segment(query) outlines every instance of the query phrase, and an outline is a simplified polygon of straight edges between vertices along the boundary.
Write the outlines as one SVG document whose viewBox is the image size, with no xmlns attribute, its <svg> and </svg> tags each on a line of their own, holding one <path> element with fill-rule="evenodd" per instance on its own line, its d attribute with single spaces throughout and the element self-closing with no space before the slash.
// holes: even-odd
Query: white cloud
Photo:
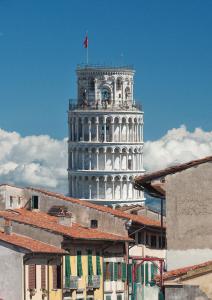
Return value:
<svg viewBox="0 0 212 300">
<path fill-rule="evenodd" d="M 193 132 L 189 132 L 183 124 L 180 128 L 174 129 L 169 130 L 161 139 L 154 141 L 146 141 L 144 148 L 144 168 L 148 171 L 152 171 L 162 169 L 166 167 L 180 163 L 186 162 L 194 159 L 201 158 L 207 156 L 212 155 L 212 132 L 205 132 L 200 128 L 196 128 Z"/>
<path fill-rule="evenodd" d="M 35 186 L 44 187 L 49 189 L 67 193 L 67 139 L 59 140 L 53 139 L 46 135 L 21 137 L 17 132 L 8 132 L 0 129 L 0 182 L 3 182 L 26 186 Z"/>
<path fill-rule="evenodd" d="M 67 179 L 67 139 L 59 140 L 53 139 L 46 135 L 21 137 L 17 132 L 8 132 L 0 129 L 0 183 L 9 183 L 24 186 L 36 186 L 64 193 L 67 193 L 68 188 Z M 184 125 L 179 128 L 169 130 L 165 136 L 158 140 L 145 142 L 144 153 L 144 166 L 146 170 L 151 171 L 163 168 L 175 164 L 210 155 L 212 155 L 212 132 L 205 132 L 198 127 L 194 132 L 189 132 Z"/>
</svg>

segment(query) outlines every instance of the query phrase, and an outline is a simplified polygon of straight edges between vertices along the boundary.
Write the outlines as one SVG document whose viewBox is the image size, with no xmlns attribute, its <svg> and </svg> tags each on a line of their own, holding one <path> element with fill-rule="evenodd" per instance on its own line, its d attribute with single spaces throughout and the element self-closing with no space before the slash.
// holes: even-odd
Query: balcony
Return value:
<svg viewBox="0 0 212 300">
<path fill-rule="evenodd" d="M 100 275 L 91 275 L 87 277 L 87 288 L 89 289 L 93 289 L 100 288 Z"/>
<path fill-rule="evenodd" d="M 70 290 L 78 289 L 78 280 L 79 280 L 78 276 L 70 276 L 70 282 L 69 286 L 65 286 L 65 289 Z M 65 283 L 65 278 L 64 281 Z"/>
</svg>

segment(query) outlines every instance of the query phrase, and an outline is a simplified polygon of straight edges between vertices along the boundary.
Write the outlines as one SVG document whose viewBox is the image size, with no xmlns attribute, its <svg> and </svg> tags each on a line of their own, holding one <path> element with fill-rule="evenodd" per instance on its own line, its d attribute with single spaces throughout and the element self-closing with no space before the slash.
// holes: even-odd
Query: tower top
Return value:
<svg viewBox="0 0 212 300">
<path fill-rule="evenodd" d="M 78 65 L 76 70 L 77 76 L 78 92 L 77 103 L 78 107 L 86 108 L 105 109 L 132 109 L 135 105 L 133 94 L 133 86 L 134 82 L 133 79 L 135 72 L 134 68 L 131 66 L 116 66 L 94 65 L 88 65 L 84 64 L 82 65 Z"/>
</svg>

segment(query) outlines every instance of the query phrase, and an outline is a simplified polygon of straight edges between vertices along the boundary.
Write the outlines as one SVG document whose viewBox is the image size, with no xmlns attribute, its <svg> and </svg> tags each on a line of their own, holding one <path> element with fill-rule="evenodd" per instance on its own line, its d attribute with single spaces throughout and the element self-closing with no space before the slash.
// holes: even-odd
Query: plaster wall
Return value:
<svg viewBox="0 0 212 300">
<path fill-rule="evenodd" d="M 23 298 L 23 259 L 24 253 L 18 252 L 18 250 L 14 247 L 8 247 L 5 243 L 1 242 L 0 243 L 0 270 L 1 268 L 0 277 L 0 298 L 4 300 L 22 300 Z"/>
<path fill-rule="evenodd" d="M 166 180 L 167 230 L 167 244 L 168 254 L 167 256 L 168 270 L 174 268 L 177 261 L 177 267 L 182 266 L 186 266 L 190 264 L 196 264 L 200 262 L 201 256 L 204 261 L 212 259 L 212 231 L 211 233 L 212 222 L 212 163 L 209 162 L 177 173 L 172 175 L 167 176 Z"/>
<path fill-rule="evenodd" d="M 23 207 L 26 201 L 24 197 L 24 193 L 23 189 L 18 187 L 8 185 L 4 184 L 6 185 L 0 185 L 0 210 L 10 209 Z"/>
<path fill-rule="evenodd" d="M 39 208 L 41 211 L 48 212 L 52 206 L 59 206 L 57 205 L 66 206 L 70 210 L 73 215 L 75 221 L 87 227 L 90 227 L 90 220 L 94 219 L 98 220 L 98 229 L 103 231 L 121 235 L 128 236 L 128 232 L 125 228 L 125 224 L 126 220 L 116 217 L 107 213 L 102 212 L 95 209 L 67 201 L 54 197 L 47 196 L 41 193 L 36 193 L 30 190 L 26 191 L 28 199 L 30 199 L 31 195 L 39 195 Z"/>
</svg>

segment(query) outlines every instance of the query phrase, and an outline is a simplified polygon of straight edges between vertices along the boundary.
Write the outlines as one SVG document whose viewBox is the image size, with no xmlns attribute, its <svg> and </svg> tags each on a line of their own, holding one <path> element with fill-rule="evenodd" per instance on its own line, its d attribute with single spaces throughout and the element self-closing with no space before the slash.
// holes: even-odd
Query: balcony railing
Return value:
<svg viewBox="0 0 212 300">
<path fill-rule="evenodd" d="M 92 110 L 108 110 L 112 111 L 123 110 L 129 111 L 128 110 L 136 111 L 138 110 L 142 111 L 142 105 L 140 104 L 123 103 L 115 104 L 112 103 L 107 105 L 103 103 L 104 104 L 95 104 L 91 103 L 85 104 L 78 104 L 76 100 L 69 99 L 69 111 L 76 110 L 83 110 L 87 111 Z"/>
<path fill-rule="evenodd" d="M 91 275 L 87 277 L 87 288 L 95 288 L 93 289 L 97 288 L 100 288 L 100 275 Z"/>
<path fill-rule="evenodd" d="M 65 289 L 73 289 L 71 290 L 75 289 L 78 289 L 78 283 L 79 279 L 78 276 L 70 276 L 70 282 L 66 287 L 65 285 Z"/>
</svg>

